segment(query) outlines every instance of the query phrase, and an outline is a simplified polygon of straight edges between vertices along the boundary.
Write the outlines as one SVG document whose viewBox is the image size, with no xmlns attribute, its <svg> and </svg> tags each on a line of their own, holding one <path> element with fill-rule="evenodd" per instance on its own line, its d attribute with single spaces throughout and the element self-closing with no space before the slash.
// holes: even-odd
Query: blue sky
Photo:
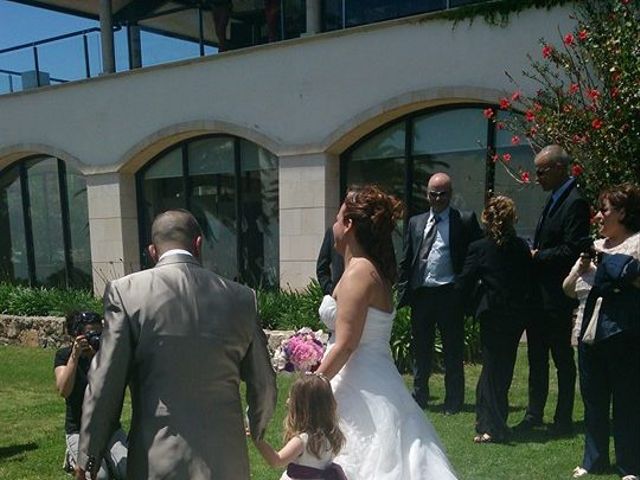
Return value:
<svg viewBox="0 0 640 480">
<path fill-rule="evenodd" d="M 98 26 L 98 22 L 81 17 L 72 16 L 12 2 L 8 0 L 0 0 L 0 50 L 17 45 L 71 32 Z M 39 47 L 40 70 L 49 72 L 51 76 L 70 80 L 84 78 L 85 74 L 82 37 L 77 37 Z M 181 41 L 154 34 L 142 32 L 143 64 L 145 66 L 198 56 L 199 51 L 197 43 Z M 0 54 L 0 69 L 22 71 L 34 69 L 33 54 L 31 49 L 25 49 L 18 52 Z M 116 34 L 116 62 L 118 71 L 128 70 L 128 56 L 126 46 L 126 35 L 124 29 Z M 101 69 L 99 33 L 89 34 L 90 63 L 92 76 L 97 75 Z M 8 91 L 8 76 L 0 73 L 0 94 Z M 14 88 L 20 85 L 19 80 L 14 79 Z M 207 48 L 207 54 L 215 52 L 214 48 Z"/>
</svg>

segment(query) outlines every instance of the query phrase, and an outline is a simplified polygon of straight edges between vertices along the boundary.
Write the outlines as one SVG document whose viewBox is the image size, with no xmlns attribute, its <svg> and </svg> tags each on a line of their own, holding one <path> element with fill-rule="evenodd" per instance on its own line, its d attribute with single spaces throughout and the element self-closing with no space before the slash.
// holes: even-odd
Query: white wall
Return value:
<svg viewBox="0 0 640 480">
<path fill-rule="evenodd" d="M 481 19 L 456 25 L 425 15 L 241 50 L 204 58 L 8 95 L 0 97 L 0 168 L 29 153 L 48 153 L 72 163 L 88 175 L 100 174 L 100 194 L 117 200 L 107 217 L 101 213 L 100 200 L 95 194 L 88 205 L 93 236 L 106 224 L 130 228 L 137 223 L 131 175 L 161 150 L 182 139 L 201 134 L 219 132 L 238 135 L 262 145 L 280 157 L 280 232 L 281 284 L 300 288 L 314 274 L 315 258 L 324 230 L 337 207 L 338 157 L 342 151 L 371 130 L 410 111 L 438 104 L 471 101 L 496 102 L 501 93 L 514 89 L 503 72 L 507 70 L 517 77 L 527 64 L 526 53 L 540 56 L 539 37 L 557 40 L 559 23 L 563 32 L 570 24 L 568 8 L 532 9 L 513 16 L 506 27 L 490 26 Z M 125 265 L 137 265 L 137 245 L 125 248 L 122 244 L 132 233 L 112 232 L 111 247 L 92 238 L 95 268 L 119 261 L 118 273 L 126 273 Z M 112 185 L 103 183 L 111 172 L 118 172 Z M 103 252 L 111 252 L 122 257 L 109 260 Z"/>
</svg>

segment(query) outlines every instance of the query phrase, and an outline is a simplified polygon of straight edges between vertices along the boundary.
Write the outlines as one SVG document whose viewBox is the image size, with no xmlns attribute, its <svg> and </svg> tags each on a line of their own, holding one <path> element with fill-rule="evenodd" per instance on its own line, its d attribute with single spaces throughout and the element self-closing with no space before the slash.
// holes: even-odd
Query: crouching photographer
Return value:
<svg viewBox="0 0 640 480">
<path fill-rule="evenodd" d="M 88 383 L 87 378 L 92 358 L 100 348 L 100 336 L 102 332 L 102 317 L 96 312 L 83 311 L 70 313 L 66 318 L 66 331 L 73 340 L 71 345 L 59 349 L 55 354 L 54 368 L 56 387 L 61 396 L 66 400 L 65 435 L 66 439 L 65 468 L 69 472 L 74 470 L 77 464 L 78 446 L 84 394 Z M 122 480 L 126 478 L 127 448 L 127 438 L 119 423 L 113 426 L 113 433 L 107 446 L 101 467 L 96 478 L 102 480 L 113 478 L 117 480 Z"/>
</svg>

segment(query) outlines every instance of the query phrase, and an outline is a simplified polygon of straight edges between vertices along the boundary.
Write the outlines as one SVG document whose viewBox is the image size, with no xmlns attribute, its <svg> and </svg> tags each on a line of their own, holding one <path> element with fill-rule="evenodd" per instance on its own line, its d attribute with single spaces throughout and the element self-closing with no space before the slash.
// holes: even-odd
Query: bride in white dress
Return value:
<svg viewBox="0 0 640 480">
<path fill-rule="evenodd" d="M 320 308 L 320 317 L 333 333 L 325 356 L 318 371 L 330 379 L 337 402 L 341 425 L 347 441 L 336 462 L 344 468 L 348 480 L 448 480 L 456 477 L 435 431 L 411 396 L 392 359 L 389 344 L 392 325 L 395 316 L 391 287 L 396 278 L 396 265 L 391 238 L 396 219 L 400 217 L 402 209 L 401 203 L 372 185 L 348 192 L 333 227 L 336 250 L 345 258 L 345 271 L 332 296 L 325 296 Z"/>
</svg>

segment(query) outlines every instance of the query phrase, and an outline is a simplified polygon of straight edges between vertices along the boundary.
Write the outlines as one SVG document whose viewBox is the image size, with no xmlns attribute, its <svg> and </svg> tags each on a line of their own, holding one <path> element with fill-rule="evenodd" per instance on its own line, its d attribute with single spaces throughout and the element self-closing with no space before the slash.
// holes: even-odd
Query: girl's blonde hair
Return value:
<svg viewBox="0 0 640 480">
<path fill-rule="evenodd" d="M 307 449 L 319 459 L 326 446 L 325 439 L 328 443 L 334 455 L 338 454 L 345 442 L 345 438 L 339 427 L 335 399 L 328 379 L 320 374 L 309 373 L 302 376 L 293 384 L 290 390 L 288 404 L 288 413 L 284 421 L 284 443 L 288 442 L 292 438 L 302 433 L 308 433 Z"/>
<path fill-rule="evenodd" d="M 512 199 L 506 196 L 498 195 L 490 199 L 482 213 L 481 220 L 485 227 L 487 236 L 493 240 L 498 246 L 502 246 L 507 240 L 515 235 L 515 229 L 514 225 L 517 219 L 515 204 Z"/>
</svg>

